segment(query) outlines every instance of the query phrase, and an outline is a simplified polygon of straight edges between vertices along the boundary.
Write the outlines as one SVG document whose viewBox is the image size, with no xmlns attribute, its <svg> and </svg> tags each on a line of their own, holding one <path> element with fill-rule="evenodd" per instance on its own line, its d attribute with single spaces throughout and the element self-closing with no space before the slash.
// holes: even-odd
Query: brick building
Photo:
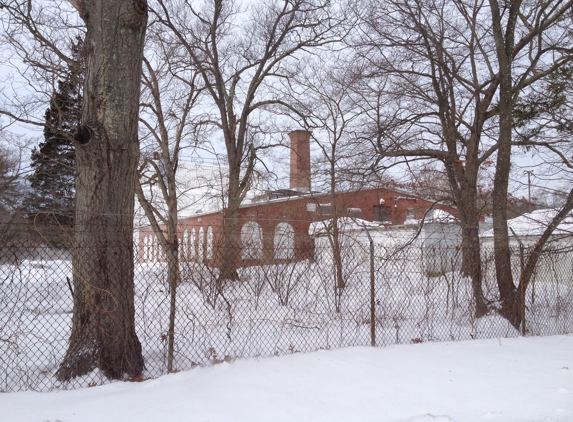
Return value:
<svg viewBox="0 0 573 422">
<path fill-rule="evenodd" d="M 420 220 L 433 203 L 406 193 L 381 187 L 347 192 L 338 192 L 334 197 L 329 194 L 313 192 L 311 188 L 310 145 L 310 133 L 305 131 L 294 131 L 289 134 L 291 145 L 289 189 L 276 190 L 253 196 L 248 203 L 242 205 L 239 211 L 242 266 L 307 259 L 314 256 L 314 243 L 308 232 L 312 222 L 331 219 L 335 210 L 338 216 L 348 216 L 392 226 L 402 225 L 410 220 Z M 222 214 L 219 210 L 204 212 L 199 211 L 194 215 L 180 218 L 180 259 L 187 261 L 198 261 L 218 267 L 216 249 L 221 240 Z M 142 227 L 139 231 L 139 262 L 162 260 L 154 235 L 150 227 Z M 445 206 L 434 206 L 455 214 L 455 209 Z"/>
</svg>

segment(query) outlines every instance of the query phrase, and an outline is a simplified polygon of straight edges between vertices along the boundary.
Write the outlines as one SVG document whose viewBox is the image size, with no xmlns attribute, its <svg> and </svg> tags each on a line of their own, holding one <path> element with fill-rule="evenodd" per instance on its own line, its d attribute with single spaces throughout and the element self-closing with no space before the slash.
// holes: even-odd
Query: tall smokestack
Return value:
<svg viewBox="0 0 573 422">
<path fill-rule="evenodd" d="M 300 192 L 310 192 L 311 188 L 310 150 L 310 142 L 311 132 L 299 130 L 288 133 L 291 141 L 290 176 L 290 189 L 296 190 Z"/>
</svg>

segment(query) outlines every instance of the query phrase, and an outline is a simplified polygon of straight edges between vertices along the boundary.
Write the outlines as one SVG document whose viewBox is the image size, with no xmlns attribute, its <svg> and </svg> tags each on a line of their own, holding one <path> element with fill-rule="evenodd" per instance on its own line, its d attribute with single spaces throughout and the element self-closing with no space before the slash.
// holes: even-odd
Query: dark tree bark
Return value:
<svg viewBox="0 0 573 422">
<path fill-rule="evenodd" d="M 502 303 L 500 312 L 513 326 L 519 326 L 519 319 L 516 304 L 516 290 L 513 280 L 511 266 L 511 251 L 509 247 L 509 238 L 507 222 L 507 198 L 511 160 L 512 118 L 513 105 L 512 90 L 512 65 L 515 27 L 520 7 L 522 1 L 514 1 L 509 8 L 505 31 L 502 27 L 501 13 L 497 0 L 491 0 L 490 4 L 499 71 L 500 86 L 499 91 L 499 136 L 496 169 L 494 180 L 493 207 L 495 267 L 498 287 Z"/>
<path fill-rule="evenodd" d="M 517 329 L 521 323 L 520 296 L 514 283 L 511 266 L 511 254 L 507 221 L 507 204 L 514 124 L 514 109 L 518 98 L 524 87 L 532 85 L 536 81 L 555 72 L 573 59 L 570 49 L 559 44 L 559 38 L 554 35 L 565 29 L 559 27 L 562 17 L 571 10 L 571 1 L 554 1 L 543 4 L 537 8 L 518 0 L 501 4 L 496 0 L 489 0 L 492 26 L 492 34 L 495 45 L 499 83 L 499 96 L 498 113 L 499 123 L 497 160 L 494 181 L 493 203 L 494 243 L 496 276 L 501 302 L 500 314 L 504 317 Z M 528 54 L 532 64 L 526 68 L 518 61 L 524 58 Z M 547 51 L 553 56 L 543 56 Z M 526 16 L 530 16 L 531 22 L 528 22 Z M 542 69 L 537 68 L 540 64 L 544 65 Z M 519 26 L 520 20 L 525 28 Z M 535 56 L 530 52 L 535 50 Z"/>
<path fill-rule="evenodd" d="M 66 355 L 57 373 L 58 379 L 65 380 L 87 373 L 99 367 L 107 377 L 118 379 L 127 375 L 133 377 L 141 374 L 144 366 L 140 343 L 135 332 L 134 309 L 133 225 L 134 200 L 139 156 L 138 121 L 141 67 L 147 18 L 147 5 L 141 0 L 93 0 L 88 2 L 79 0 L 71 3 L 78 9 L 87 29 L 84 45 L 85 75 L 82 125 L 75 133 L 77 165 L 76 192 L 76 231 L 73 253 L 74 309 L 70 341 Z"/>
<path fill-rule="evenodd" d="M 479 129 L 469 139 L 466 157 L 466 166 L 462 165 L 458 154 L 454 153 L 456 143 L 451 139 L 448 143 L 449 159 L 444 161 L 450 183 L 453 200 L 458 209 L 462 233 L 462 272 L 464 276 L 470 277 L 475 307 L 475 317 L 481 317 L 487 314 L 488 308 L 483 292 L 482 281 L 481 250 L 479 236 L 478 181 L 479 168 L 484 158 L 479 156 L 479 134 L 485 113 L 476 111 L 476 125 Z"/>
</svg>

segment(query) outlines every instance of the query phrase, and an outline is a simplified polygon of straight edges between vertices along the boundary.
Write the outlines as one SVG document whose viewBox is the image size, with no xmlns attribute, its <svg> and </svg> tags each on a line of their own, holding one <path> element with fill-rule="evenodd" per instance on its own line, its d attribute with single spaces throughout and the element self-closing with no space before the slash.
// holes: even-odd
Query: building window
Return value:
<svg viewBox="0 0 573 422">
<path fill-rule="evenodd" d="M 332 205 L 330 204 L 319 204 L 320 215 L 331 215 L 332 211 Z"/>
<path fill-rule="evenodd" d="M 307 203 L 306 206 L 306 210 L 309 212 L 316 212 L 317 210 L 317 204 L 315 203 Z"/>
<path fill-rule="evenodd" d="M 204 240 L 204 231 L 203 227 L 200 227 L 198 233 L 198 258 L 201 262 L 204 258 L 204 249 L 205 251 L 204 245 L 205 247 Z"/>
<path fill-rule="evenodd" d="M 292 226 L 286 222 L 282 222 L 277 225 L 275 229 L 274 239 L 274 243 L 275 259 L 294 259 L 294 247 L 295 243 L 294 234 L 294 230 Z"/>
<path fill-rule="evenodd" d="M 414 212 L 414 208 L 410 207 L 408 209 L 407 207 L 406 220 L 413 220 L 415 217 Z"/>
<path fill-rule="evenodd" d="M 209 226 L 207 230 L 207 259 L 209 259 L 209 260 L 213 258 L 213 227 Z"/>
<path fill-rule="evenodd" d="M 182 246 L 183 260 L 187 260 L 188 258 L 188 232 L 189 231 L 185 230 L 183 236 L 182 242 Z"/>
<path fill-rule="evenodd" d="M 388 206 L 380 205 L 375 205 L 373 208 L 373 220 L 375 221 L 384 222 L 388 222 L 392 221 L 392 207 Z"/>
<path fill-rule="evenodd" d="M 143 260 L 144 262 L 148 262 L 149 260 L 149 238 L 148 236 L 144 236 L 143 245 L 144 243 L 143 250 Z"/>
<path fill-rule="evenodd" d="M 361 218 L 362 216 L 362 210 L 359 208 L 348 208 L 347 211 L 347 216 L 353 218 Z"/>
<path fill-rule="evenodd" d="M 261 226 L 257 222 L 251 221 L 243 225 L 241 229 L 241 239 L 242 249 L 241 253 L 242 259 L 262 259 L 263 255 L 263 234 Z"/>
<path fill-rule="evenodd" d="M 189 242 L 189 251 L 190 259 L 194 259 L 196 255 L 196 229 L 192 227 Z"/>
</svg>

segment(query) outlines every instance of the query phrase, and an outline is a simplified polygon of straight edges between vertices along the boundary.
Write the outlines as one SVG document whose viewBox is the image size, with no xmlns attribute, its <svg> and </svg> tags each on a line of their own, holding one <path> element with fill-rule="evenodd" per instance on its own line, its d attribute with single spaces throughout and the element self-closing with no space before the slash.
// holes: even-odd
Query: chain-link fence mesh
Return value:
<svg viewBox="0 0 573 422">
<path fill-rule="evenodd" d="M 377 242 L 345 242 L 334 252 L 331 242 L 316 242 L 311 256 L 300 260 L 283 247 L 265 261 L 265 254 L 249 252 L 249 266 L 238 266 L 238 280 L 223 280 L 217 267 L 209 264 L 208 256 L 217 256 L 217 245 L 208 245 L 193 254 L 182 249 L 170 259 L 177 259 L 178 280 L 174 308 L 172 304 L 168 254 L 135 249 L 134 280 L 135 328 L 143 350 L 146 377 L 156 377 L 166 373 L 169 364 L 174 371 L 246 357 L 269 356 L 361 345 L 385 345 L 422 342 L 517 336 L 521 333 L 495 312 L 499 300 L 492 249 L 482 245 L 483 287 L 491 312 L 483 318 L 475 318 L 470 278 L 460 273 L 462 256 L 459 248 L 430 246 L 420 243 L 386 246 Z M 68 349 L 74 304 L 74 288 L 71 252 L 16 244 L 1 246 L 0 261 L 0 391 L 36 390 L 41 391 L 97 385 L 108 382 L 99 369 L 65 382 L 57 381 L 55 375 Z M 573 248 L 556 244 L 543 254 L 526 294 L 526 326 L 528 335 L 566 334 L 573 331 Z M 515 280 L 520 276 L 522 252 L 526 258 L 530 250 L 515 248 L 511 263 Z M 169 322 L 173 308 L 175 325 L 171 354 Z M 136 248 L 146 248 L 145 243 L 136 243 Z"/>
</svg>

